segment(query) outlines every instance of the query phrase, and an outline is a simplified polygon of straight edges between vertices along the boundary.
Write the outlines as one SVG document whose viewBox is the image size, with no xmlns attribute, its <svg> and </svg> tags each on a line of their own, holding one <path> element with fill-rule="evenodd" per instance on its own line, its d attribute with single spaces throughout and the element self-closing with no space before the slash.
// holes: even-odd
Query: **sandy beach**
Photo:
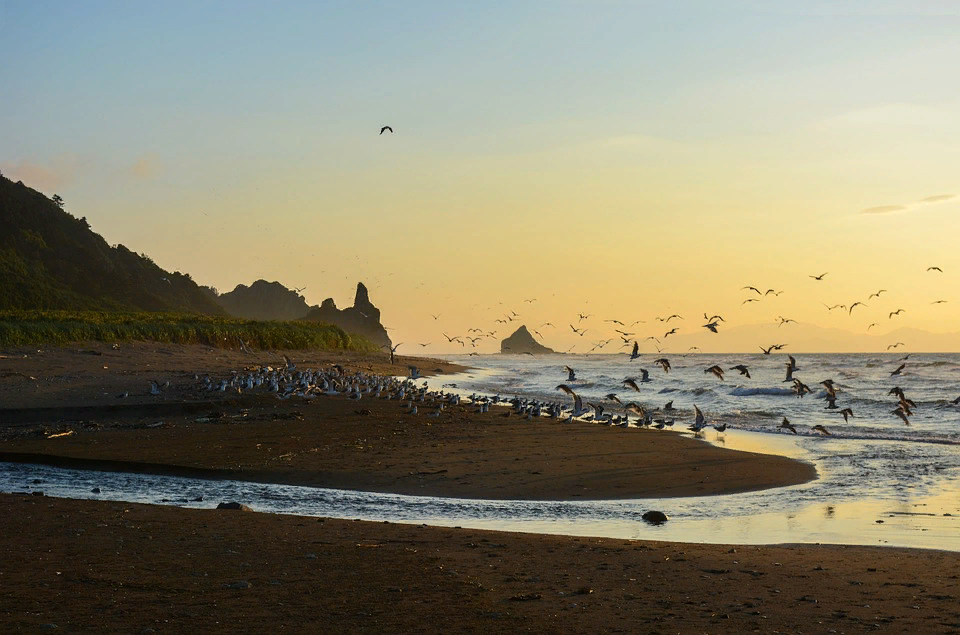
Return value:
<svg viewBox="0 0 960 635">
<path fill-rule="evenodd" d="M 957 553 L 901 549 L 823 546 L 751 547 L 565 537 L 89 501 L 7 494 L 0 496 L 8 528 L 2 537 L 4 594 L 0 614 L 3 630 L 32 630 L 52 623 L 65 630 L 249 632 L 276 630 L 347 632 L 764 632 L 959 631 Z M 203 394 L 195 375 L 223 377 L 253 364 L 282 363 L 281 355 L 132 342 L 117 350 L 103 344 L 3 351 L 0 360 L 0 459 L 67 466 L 411 494 L 495 499 L 580 500 L 720 494 L 801 483 L 817 476 L 811 465 L 782 457 L 725 450 L 678 434 L 555 421 L 525 421 L 498 408 L 479 415 L 468 405 L 449 408 L 436 418 L 406 414 L 397 402 L 326 397 L 307 402 L 257 395 Z M 289 355 L 302 368 L 334 364 L 371 373 L 405 374 L 408 362 L 439 376 L 465 369 L 436 360 L 389 360 L 384 356 L 296 352 Z M 148 381 L 171 382 L 161 396 L 149 395 Z"/>
</svg>

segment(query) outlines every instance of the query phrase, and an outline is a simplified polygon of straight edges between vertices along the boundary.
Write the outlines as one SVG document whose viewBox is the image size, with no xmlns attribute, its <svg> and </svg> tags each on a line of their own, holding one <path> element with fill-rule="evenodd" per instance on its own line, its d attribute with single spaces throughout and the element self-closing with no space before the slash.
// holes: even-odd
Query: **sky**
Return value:
<svg viewBox="0 0 960 635">
<path fill-rule="evenodd" d="M 636 339 L 664 335 L 659 317 L 681 313 L 683 344 L 712 350 L 701 314 L 723 315 L 724 347 L 757 348 L 751 324 L 768 328 L 783 316 L 808 329 L 840 329 L 882 351 L 901 327 L 937 333 L 960 332 L 960 175 L 960 84 L 953 80 L 960 63 L 960 6 L 953 2 L 881 0 L 844 2 L 543 0 L 539 2 L 89 2 L 0 0 L 0 171 L 65 202 L 111 244 L 122 244 L 223 293 L 261 278 L 301 289 L 310 305 L 332 296 L 340 307 L 351 305 L 357 281 L 366 283 L 400 352 L 497 351 L 493 337 L 466 349 L 444 339 L 479 327 L 503 337 L 523 322 L 555 349 L 583 352 L 616 335 L 612 319 L 635 324 Z M 749 286 L 782 292 L 745 305 Z M 805 341 L 810 351 L 836 346 L 834 338 Z M 825 306 L 866 302 L 851 313 Z M 570 324 L 591 329 L 581 338 Z M 617 351 L 619 339 L 600 350 Z"/>
</svg>

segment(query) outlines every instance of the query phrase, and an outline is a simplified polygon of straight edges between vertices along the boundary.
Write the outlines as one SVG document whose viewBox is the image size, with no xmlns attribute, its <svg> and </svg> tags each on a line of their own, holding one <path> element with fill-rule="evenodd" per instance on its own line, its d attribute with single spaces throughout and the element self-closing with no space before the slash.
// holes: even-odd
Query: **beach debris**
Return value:
<svg viewBox="0 0 960 635">
<path fill-rule="evenodd" d="M 75 434 L 75 430 L 69 430 L 64 432 L 47 435 L 46 439 L 50 439 L 68 436 Z"/>
<path fill-rule="evenodd" d="M 230 589 L 247 589 L 252 587 L 252 585 L 249 581 L 242 580 L 234 582 L 225 584 L 224 587 Z"/>
<path fill-rule="evenodd" d="M 249 511 L 254 511 L 252 508 L 244 504 L 237 502 L 230 502 L 228 503 L 220 503 L 216 509 L 230 510 Z"/>
<path fill-rule="evenodd" d="M 652 510 L 644 513 L 641 518 L 649 524 L 658 525 L 662 524 L 668 521 L 668 517 L 663 511 Z"/>
<path fill-rule="evenodd" d="M 539 600 L 543 597 L 541 593 L 518 593 L 510 598 L 511 601 L 528 601 Z"/>
</svg>

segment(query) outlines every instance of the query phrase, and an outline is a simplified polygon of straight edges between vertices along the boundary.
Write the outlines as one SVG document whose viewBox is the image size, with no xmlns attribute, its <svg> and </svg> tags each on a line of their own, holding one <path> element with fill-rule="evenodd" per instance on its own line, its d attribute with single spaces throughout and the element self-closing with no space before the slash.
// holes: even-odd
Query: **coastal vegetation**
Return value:
<svg viewBox="0 0 960 635">
<path fill-rule="evenodd" d="M 348 333 L 339 327 L 324 323 L 245 320 L 220 316 L 161 312 L 115 312 L 48 310 L 0 310 L 0 347 L 32 345 L 64 345 L 72 342 L 93 341 L 113 342 L 141 340 L 186 344 L 200 344 L 223 348 L 239 348 L 242 344 L 248 348 L 267 349 L 309 349 L 372 352 L 377 347 L 364 337 Z"/>
</svg>

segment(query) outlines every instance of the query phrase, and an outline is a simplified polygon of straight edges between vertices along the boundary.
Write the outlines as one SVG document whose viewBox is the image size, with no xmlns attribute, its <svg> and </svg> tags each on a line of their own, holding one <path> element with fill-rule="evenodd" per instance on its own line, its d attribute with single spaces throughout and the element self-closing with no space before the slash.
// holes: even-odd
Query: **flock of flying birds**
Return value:
<svg viewBox="0 0 960 635">
<path fill-rule="evenodd" d="M 632 348 L 631 360 L 636 358 L 642 341 L 644 346 L 650 344 L 660 353 L 667 351 L 667 339 L 683 330 L 681 324 L 686 322 L 684 316 L 674 313 L 664 316 L 658 316 L 654 319 L 663 325 L 663 332 L 638 338 L 637 328 L 651 329 L 637 325 L 646 324 L 645 320 L 624 321 L 617 319 L 604 319 L 601 326 L 590 319 L 596 316 L 581 311 L 568 324 L 571 333 L 583 339 L 590 333 L 605 331 L 610 335 L 592 342 L 585 354 L 602 351 L 615 342 L 620 342 L 620 348 Z M 520 323 L 521 314 L 511 309 L 494 320 L 494 326 L 487 328 L 471 328 L 463 335 L 451 335 L 444 331 L 440 332 L 448 344 L 458 344 L 464 349 L 476 349 L 485 339 L 498 340 L 498 327 Z M 886 289 L 880 289 L 861 300 L 854 300 L 848 303 L 822 304 L 828 312 L 840 310 L 852 316 L 856 309 L 858 314 L 869 307 L 872 300 L 888 293 Z M 759 302 L 767 298 L 780 296 L 785 291 L 769 288 L 764 291 L 755 286 L 748 285 L 741 288 L 741 292 L 747 292 L 747 297 L 742 300 L 741 305 Z M 702 328 L 711 333 L 719 333 L 726 321 L 722 315 L 704 312 Z M 531 334 L 542 342 L 545 330 L 558 328 L 554 323 L 547 321 L 531 329 Z M 778 314 L 774 320 L 778 327 L 798 323 L 795 319 Z M 786 344 L 775 344 L 770 346 L 759 346 L 765 355 L 783 349 Z M 900 307 L 887 312 L 887 321 L 907 313 L 907 309 Z M 820 283 L 827 282 L 829 271 L 816 275 L 809 275 L 810 280 Z M 897 341 L 888 345 L 887 351 L 905 346 L 904 342 Z M 925 272 L 944 273 L 939 266 L 929 266 Z M 945 304 L 948 300 L 938 299 L 930 303 L 936 305 Z M 872 321 L 866 328 L 867 332 L 880 324 Z M 696 346 L 691 346 L 686 352 L 703 352 Z M 578 347 L 579 341 L 563 352 L 572 352 Z M 429 347 L 433 342 L 419 342 L 421 348 Z M 440 314 L 430 314 L 434 322 L 440 319 Z M 523 300 L 528 304 L 536 302 L 537 298 Z M 477 351 L 468 355 L 480 355 Z"/>
<path fill-rule="evenodd" d="M 569 384 L 575 381 L 575 370 L 567 365 L 568 382 L 555 387 L 573 398 L 572 409 L 558 405 L 518 399 L 513 404 L 520 414 L 539 416 L 544 411 L 551 416 L 628 426 L 633 424 L 661 429 L 674 425 L 674 420 L 665 417 L 677 412 L 672 403 L 650 410 L 634 401 L 624 405 L 614 392 L 606 395 L 607 404 L 584 403 Z M 599 340 L 586 352 L 594 353 L 619 340 L 622 348 L 630 348 L 629 360 L 641 358 L 640 341 L 653 342 L 658 353 L 664 353 L 666 339 L 682 330 L 673 321 L 684 321 L 684 317 L 675 313 L 654 318 L 665 328 L 663 334 L 637 338 L 633 327 L 646 322 L 640 319 L 629 322 L 605 318 L 602 323 L 611 325 L 616 336 Z M 475 348 L 485 339 L 497 340 L 498 335 L 495 327 L 491 329 L 470 328 L 465 335 L 452 335 L 441 332 L 447 343 L 456 343 L 465 348 Z M 847 421 L 855 416 L 852 408 L 837 405 L 837 388 L 831 378 L 821 381 L 827 403 L 826 409 L 835 411 Z M 794 357 L 789 354 L 784 382 L 789 382 L 798 399 L 814 392 L 795 373 L 799 370 Z M 900 387 L 892 387 L 889 394 L 899 399 L 891 413 L 908 425 L 915 406 Z M 839 309 L 852 316 L 855 309 L 867 309 L 870 301 L 888 292 L 881 288 L 863 300 L 855 300 L 847 304 L 824 305 L 829 312 Z M 750 294 L 742 301 L 742 305 L 758 302 L 770 296 L 777 297 L 785 291 L 770 288 L 764 291 L 749 284 L 740 290 Z M 567 324 L 572 333 L 582 338 L 595 327 L 589 321 L 594 315 L 579 311 L 574 322 Z M 743 377 L 750 379 L 750 368 L 743 363 L 725 370 L 716 364 L 703 370 L 723 381 L 725 372 L 736 371 Z M 648 370 L 640 368 L 638 377 L 626 377 L 621 384 L 625 387 L 640 393 L 639 385 L 652 381 Z M 720 315 L 704 312 L 702 328 L 717 334 L 726 320 Z M 703 432 L 709 425 L 700 409 L 694 404 L 695 422 L 687 428 L 696 434 Z M 520 312 L 508 311 L 494 321 L 498 326 L 519 322 Z M 779 343 L 759 347 L 765 356 L 782 350 L 788 345 Z M 542 329 L 557 328 L 552 322 L 545 322 L 532 330 L 532 334 L 543 341 Z M 672 365 L 666 356 L 653 361 L 667 374 Z M 796 427 L 785 417 L 779 428 L 797 435 Z M 908 355 L 897 361 L 903 362 L 891 373 L 891 377 L 899 376 L 906 366 Z M 780 327 L 797 321 L 781 315 L 775 319 Z M 825 282 L 829 272 L 808 276 L 817 283 Z M 831 435 L 823 425 L 814 425 L 810 430 L 823 435 Z M 892 319 L 906 312 L 902 307 L 889 312 L 887 318 Z M 941 267 L 931 266 L 925 271 L 943 274 Z M 905 345 L 898 341 L 886 347 L 888 351 Z M 614 415 L 609 412 L 620 406 L 623 410 L 623 415 Z M 726 425 L 713 426 L 720 434 L 726 430 Z M 683 356 L 693 352 L 703 352 L 694 345 Z M 441 314 L 430 314 L 433 321 L 439 321 Z M 399 343 L 390 350 L 392 360 Z M 941 304 L 947 301 L 940 299 L 931 304 Z M 871 322 L 867 331 L 879 324 Z M 535 297 L 523 302 L 535 303 Z M 431 342 L 418 344 L 426 348 Z M 960 404 L 960 396 L 952 403 Z M 637 418 L 635 422 L 630 420 L 631 414 Z"/>
<path fill-rule="evenodd" d="M 631 426 L 629 415 L 637 416 L 637 427 L 653 427 L 661 430 L 676 423 L 674 419 L 666 419 L 664 415 L 677 413 L 672 401 L 668 402 L 662 409 L 658 407 L 651 410 L 635 402 L 623 403 L 616 393 L 608 393 L 604 399 L 624 408 L 624 415 L 615 417 L 606 412 L 610 405 L 585 404 L 569 384 L 577 381 L 576 370 L 569 366 L 564 366 L 568 381 L 555 387 L 573 398 L 573 406 L 568 421 L 577 418 L 587 421 L 605 422 L 614 425 Z M 823 396 L 827 404 L 825 409 L 837 412 L 846 422 L 855 417 L 852 408 L 838 406 L 838 389 L 832 378 L 819 381 L 824 390 Z M 889 390 L 889 395 L 897 398 L 896 407 L 890 412 L 908 425 L 916 405 L 898 385 Z M 793 374 L 800 370 L 794 357 L 788 354 L 783 382 L 790 382 L 794 393 L 799 399 L 814 392 L 810 387 Z M 717 364 L 704 369 L 704 373 L 712 374 L 723 382 L 725 372 L 737 371 L 741 377 L 751 378 L 749 366 L 741 363 L 731 367 L 726 371 Z M 622 380 L 622 386 L 639 393 L 640 385 L 653 381 L 648 370 L 639 368 L 639 377 L 628 377 Z M 710 425 L 699 408 L 695 403 L 693 409 L 695 420 L 687 429 L 699 435 Z M 672 367 L 669 359 L 662 357 L 653 362 L 661 367 L 663 373 L 668 374 Z M 797 434 L 796 428 L 785 416 L 778 429 Z M 907 364 L 908 354 L 889 376 L 894 377 L 900 376 Z M 811 426 L 811 431 L 828 436 L 832 434 L 821 424 Z M 711 426 L 719 433 L 726 432 L 727 424 Z M 951 402 L 960 406 L 960 396 Z"/>
</svg>

